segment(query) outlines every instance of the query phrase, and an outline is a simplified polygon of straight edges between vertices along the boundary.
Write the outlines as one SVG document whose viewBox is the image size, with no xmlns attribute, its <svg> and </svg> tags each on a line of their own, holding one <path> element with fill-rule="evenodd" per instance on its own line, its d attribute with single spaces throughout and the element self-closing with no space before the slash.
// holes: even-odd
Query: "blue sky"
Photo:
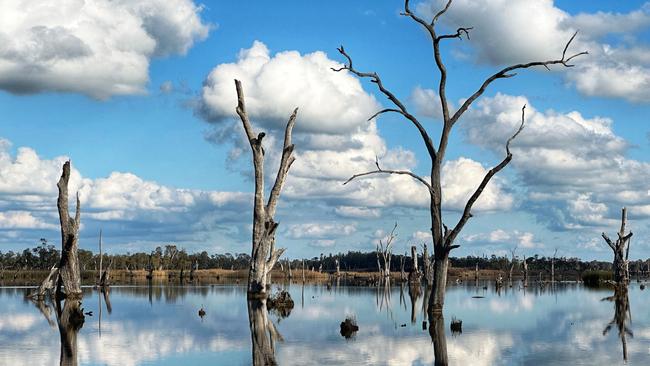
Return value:
<svg viewBox="0 0 650 366">
<path fill-rule="evenodd" d="M 21 249 L 45 237 L 57 243 L 55 185 L 61 162 L 68 156 L 76 169 L 72 187 L 80 190 L 85 214 L 81 247 L 94 249 L 99 228 L 103 228 L 112 252 L 148 250 L 171 241 L 189 250 L 248 252 L 250 229 L 250 159 L 234 114 L 234 77 L 243 78 L 257 127 L 277 136 L 292 107 L 299 106 L 297 156 L 278 215 L 281 225 L 278 240 L 291 258 L 351 250 L 368 250 L 398 221 L 397 252 L 428 239 L 426 197 L 411 180 L 378 178 L 340 186 L 350 173 L 368 170 L 377 154 L 384 166 L 406 168 L 425 175 L 429 167 L 424 146 L 411 126 L 395 116 L 385 115 L 373 123 L 364 120 L 377 109 L 390 104 L 372 84 L 347 74 L 332 75 L 327 67 L 343 60 L 335 49 L 343 44 L 359 70 L 379 72 L 385 84 L 423 120 L 433 136 L 440 134 L 435 95 L 438 77 L 427 36 L 411 19 L 398 15 L 404 4 L 390 1 L 313 2 L 193 2 L 189 0 L 126 2 L 60 0 L 40 4 L 2 3 L 5 27 L 0 33 L 0 136 L 0 212 L 0 251 Z M 647 121 L 650 99 L 650 5 L 644 2 L 502 1 L 456 0 L 441 22 L 441 31 L 474 25 L 470 40 L 449 40 L 444 46 L 444 57 L 449 72 L 448 97 L 453 106 L 472 93 L 485 77 L 507 64 L 558 57 L 572 31 L 581 30 L 572 51 L 588 50 L 590 55 L 576 59 L 574 69 L 524 70 L 517 77 L 495 82 L 455 129 L 447 158 L 446 213 L 451 223 L 483 173 L 502 156 L 504 144 L 523 102 L 529 105 L 529 126 L 514 144 L 514 162 L 499 175 L 460 238 L 456 255 L 504 253 L 516 246 L 526 254 L 549 255 L 558 247 L 560 255 L 605 259 L 611 256 L 599 233 L 604 230 L 614 233 L 620 206 L 630 206 L 634 258 L 649 257 L 650 187 L 650 128 Z M 424 18 L 441 5 L 433 0 L 412 4 Z M 268 140 L 271 168 L 274 161 L 273 139 Z"/>
</svg>

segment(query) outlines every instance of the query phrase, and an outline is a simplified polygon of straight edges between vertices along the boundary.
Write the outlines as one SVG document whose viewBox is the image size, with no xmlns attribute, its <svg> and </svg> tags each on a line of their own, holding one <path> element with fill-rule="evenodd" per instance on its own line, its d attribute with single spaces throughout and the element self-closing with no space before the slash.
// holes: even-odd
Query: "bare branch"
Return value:
<svg viewBox="0 0 650 366">
<path fill-rule="evenodd" d="M 436 39 L 439 41 L 443 39 L 446 39 L 457 38 L 462 40 L 462 35 L 464 34 L 469 41 L 470 38 L 469 31 L 473 29 L 473 27 L 462 27 L 458 28 L 455 34 L 449 34 L 437 36 Z"/>
<path fill-rule="evenodd" d="M 411 115 L 405 106 L 394 94 L 384 87 L 381 79 L 377 73 L 361 72 L 353 68 L 352 59 L 346 52 L 342 46 L 337 49 L 349 62 L 341 68 L 332 68 L 332 70 L 337 72 L 347 70 L 352 73 L 361 78 L 370 78 L 372 82 L 376 84 L 381 92 L 396 106 L 397 106 L 401 114 L 410 121 L 417 128 L 425 143 L 428 152 L 431 158 L 434 159 L 436 155 L 436 151 L 432 141 L 425 129 L 415 116 Z"/>
<path fill-rule="evenodd" d="M 616 251 L 616 247 L 609 237 L 603 232 L 602 235 L 603 238 L 606 242 L 612 249 L 612 250 Z"/>
<path fill-rule="evenodd" d="M 474 204 L 478 199 L 487 185 L 495 174 L 496 174 L 509 164 L 512 159 L 512 154 L 510 151 L 509 146 L 512 140 L 518 136 L 525 126 L 525 104 L 522 108 L 521 124 L 515 133 L 507 140 L 506 147 L 506 157 L 497 165 L 490 170 L 485 176 L 474 193 L 472 195 L 466 204 L 462 215 L 458 223 L 445 239 L 445 246 L 449 248 L 468 220 L 472 217 L 471 210 Z"/>
<path fill-rule="evenodd" d="M 388 174 L 403 175 L 407 175 L 411 177 L 426 186 L 431 195 L 435 193 L 430 183 L 425 180 L 425 179 L 410 171 L 404 170 L 386 170 L 381 168 L 379 164 L 378 159 L 376 159 L 375 163 L 377 167 L 377 170 L 356 174 L 351 177 L 343 183 L 344 186 L 355 179 L 366 176 L 376 174 Z"/>
<path fill-rule="evenodd" d="M 482 95 L 488 86 L 494 81 L 498 79 L 511 77 L 517 74 L 511 72 L 520 69 L 525 69 L 537 66 L 542 66 L 548 69 L 550 65 L 562 65 L 566 67 L 570 67 L 574 66 L 568 62 L 579 56 L 589 54 L 585 51 L 577 53 L 567 58 L 566 53 L 569 47 L 577 35 L 577 31 L 569 40 L 566 44 L 561 59 L 545 61 L 537 61 L 509 66 L 499 71 L 488 78 L 484 82 L 476 92 L 470 96 L 452 116 L 450 121 L 452 125 L 456 123 L 460 117 L 478 97 Z"/>
<path fill-rule="evenodd" d="M 389 112 L 401 113 L 400 114 L 404 115 L 402 111 L 397 109 L 393 109 L 387 108 L 389 109 L 384 109 L 372 115 L 367 121 L 370 121 L 375 118 L 381 114 Z"/>
<path fill-rule="evenodd" d="M 295 108 L 288 121 L 286 126 L 283 149 L 280 165 L 277 174 L 275 182 L 270 194 L 266 209 L 269 216 L 273 218 L 280 192 L 288 174 L 288 170 L 295 159 L 292 155 L 294 148 L 294 146 L 291 141 L 292 134 L 292 130 L 295 124 L 298 108 Z"/>
<path fill-rule="evenodd" d="M 236 111 L 243 123 L 246 134 L 248 138 L 249 142 L 253 143 L 252 142 L 255 138 L 253 130 L 246 111 L 243 89 L 240 80 L 235 80 L 236 90 L 238 98 L 238 104 L 236 108 Z"/>
</svg>

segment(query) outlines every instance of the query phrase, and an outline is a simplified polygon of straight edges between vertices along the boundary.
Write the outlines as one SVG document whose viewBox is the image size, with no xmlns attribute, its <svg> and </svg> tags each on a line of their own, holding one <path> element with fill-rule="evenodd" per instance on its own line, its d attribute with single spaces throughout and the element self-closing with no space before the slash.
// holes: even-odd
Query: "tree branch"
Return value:
<svg viewBox="0 0 650 366">
<path fill-rule="evenodd" d="M 575 65 L 570 64 L 570 61 L 579 56 L 588 54 L 587 50 L 568 57 L 566 57 L 566 53 L 570 45 L 577 35 L 576 31 L 566 44 L 563 51 L 561 60 L 537 61 L 509 66 L 499 71 L 486 79 L 479 89 L 470 96 L 452 116 L 450 121 L 452 125 L 456 123 L 460 117 L 478 97 L 482 95 L 488 86 L 494 81 L 498 79 L 511 77 L 517 74 L 511 72 L 520 69 L 525 69 L 537 66 L 543 66 L 548 69 L 550 65 L 562 65 L 565 67 L 571 67 Z"/>
<path fill-rule="evenodd" d="M 517 131 L 506 141 L 506 157 L 497 165 L 490 170 L 485 176 L 476 190 L 467 202 L 462 215 L 458 223 L 445 239 L 445 246 L 449 248 L 468 220 L 472 217 L 471 210 L 474 204 L 478 199 L 487 185 L 495 174 L 496 174 L 509 164 L 513 156 L 510 150 L 510 144 L 522 131 L 525 125 L 525 104 L 522 108 L 521 123 Z"/>
<path fill-rule="evenodd" d="M 361 72 L 355 69 L 354 69 L 351 57 L 347 54 L 342 45 L 341 47 L 337 49 L 341 55 L 342 55 L 347 59 L 348 63 L 342 67 L 338 68 L 330 68 L 334 71 L 339 72 L 345 70 L 347 70 L 360 78 L 370 78 L 372 82 L 376 84 L 381 92 L 396 106 L 397 106 L 401 114 L 406 118 L 417 128 L 425 143 L 428 152 L 432 160 L 435 159 L 436 151 L 434 146 L 430 137 L 422 125 L 415 116 L 411 115 L 405 106 L 394 94 L 384 87 L 381 79 L 377 73 Z M 373 117 L 384 112 L 381 112 L 376 114 Z"/>
<path fill-rule="evenodd" d="M 433 193 L 433 189 L 430 183 L 425 180 L 425 179 L 410 171 L 404 170 L 385 170 L 381 168 L 377 159 L 377 157 L 375 163 L 377 167 L 377 170 L 362 173 L 354 175 L 342 184 L 345 185 L 357 178 L 374 174 L 388 174 L 403 175 L 407 175 L 411 177 L 426 186 L 431 195 Z"/>
<path fill-rule="evenodd" d="M 270 194 L 266 209 L 267 213 L 270 217 L 274 216 L 277 203 L 282 187 L 285 181 L 290 167 L 295 159 L 292 155 L 294 148 L 294 146 L 291 141 L 292 134 L 292 130 L 295 124 L 298 108 L 295 108 L 286 125 L 282 155 L 279 169 L 278 170 L 275 182 Z"/>
<path fill-rule="evenodd" d="M 616 247 L 609 237 L 603 232 L 602 235 L 603 238 L 610 247 L 612 250 L 616 251 Z"/>
</svg>

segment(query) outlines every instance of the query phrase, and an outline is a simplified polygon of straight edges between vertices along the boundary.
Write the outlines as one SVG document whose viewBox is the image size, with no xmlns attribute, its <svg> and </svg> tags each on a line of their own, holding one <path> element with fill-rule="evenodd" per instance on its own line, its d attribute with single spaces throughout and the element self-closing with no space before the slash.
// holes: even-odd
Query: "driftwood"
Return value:
<svg viewBox="0 0 650 366">
<path fill-rule="evenodd" d="M 264 161 L 264 150 L 262 143 L 265 133 L 255 134 L 247 113 L 243 89 L 240 80 L 235 80 L 238 103 L 236 111 L 241 120 L 252 151 L 255 176 L 255 190 L 253 216 L 252 251 L 248 282 L 248 297 L 266 297 L 267 276 L 285 250 L 284 248 L 275 249 L 275 236 L 278 225 L 274 220 L 274 216 L 281 191 L 291 166 L 295 159 L 293 155 L 294 147 L 291 141 L 293 127 L 294 127 L 298 109 L 296 108 L 290 116 L 286 126 L 281 161 L 277 174 L 267 202 L 265 204 Z"/>
<path fill-rule="evenodd" d="M 618 238 L 614 243 L 603 231 L 602 236 L 614 253 L 613 267 L 614 271 L 614 281 L 618 284 L 628 284 L 630 279 L 629 272 L 629 248 L 630 240 L 633 234 L 632 231 L 625 235 L 627 219 L 627 211 L 625 207 L 622 210 L 621 226 L 619 232 L 617 233 Z"/>
<path fill-rule="evenodd" d="M 441 174 L 450 136 L 453 128 L 463 115 L 494 81 L 515 76 L 517 71 L 534 67 L 543 67 L 547 69 L 553 65 L 572 67 L 571 61 L 587 52 L 582 52 L 572 55 L 567 55 L 568 49 L 577 34 L 573 35 L 566 44 L 559 59 L 518 64 L 505 67 L 487 78 L 469 97 L 465 98 L 455 112 L 450 109 L 446 93 L 447 71 L 441 55 L 441 44 L 445 41 L 469 36 L 472 27 L 462 27 L 457 29 L 456 33 L 446 34 L 439 34 L 437 27 L 438 19 L 445 14 L 451 5 L 452 0 L 448 0 L 445 7 L 434 15 L 431 20 L 424 20 L 410 9 L 409 0 L 405 0 L 403 15 L 408 17 L 420 25 L 430 37 L 433 48 L 433 55 L 439 74 L 438 94 L 442 112 L 442 128 L 439 145 L 435 146 L 433 140 L 419 119 L 409 111 L 405 104 L 392 92 L 386 87 L 378 74 L 374 72 L 362 72 L 355 68 L 351 57 L 342 46 L 337 50 L 347 61 L 342 67 L 332 69 L 337 72 L 347 71 L 361 78 L 366 78 L 375 84 L 381 93 L 393 104 L 393 108 L 382 109 L 369 118 L 372 119 L 385 113 L 395 113 L 400 115 L 418 131 L 426 148 L 431 164 L 430 176 L 426 179 L 408 170 L 391 170 L 381 168 L 377 159 L 375 170 L 354 175 L 343 184 L 346 184 L 355 179 L 372 175 L 408 175 L 426 188 L 429 195 L 432 239 L 434 255 L 432 292 L 430 312 L 441 312 L 443 308 L 450 251 L 459 247 L 454 241 L 472 216 L 472 208 L 494 175 L 507 166 L 512 159 L 510 144 L 524 128 L 524 112 L 522 108 L 522 123 L 512 136 L 505 143 L 506 157 L 489 170 L 467 202 L 460 218 L 454 226 L 449 227 L 443 222 Z"/>
</svg>

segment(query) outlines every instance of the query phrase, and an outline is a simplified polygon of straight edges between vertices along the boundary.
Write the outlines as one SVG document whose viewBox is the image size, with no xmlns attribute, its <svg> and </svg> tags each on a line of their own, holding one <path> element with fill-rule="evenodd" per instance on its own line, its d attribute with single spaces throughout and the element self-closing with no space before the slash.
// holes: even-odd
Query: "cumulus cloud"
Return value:
<svg viewBox="0 0 650 366">
<path fill-rule="evenodd" d="M 117 0 L 80 1 L 76 0 L 52 1 L 31 1 L 19 0 L 1 2 L 0 11 L 3 26 L 0 32 L 0 89 L 19 94 L 52 91 L 80 93 L 99 99 L 105 99 L 113 95 L 119 95 L 143 93 L 148 81 L 148 67 L 152 58 L 186 54 L 195 42 L 207 38 L 210 27 L 201 20 L 200 15 L 202 8 L 190 0 L 147 0 L 141 1 Z"/>
<path fill-rule="evenodd" d="M 356 78 L 346 72 L 333 72 L 330 68 L 343 66 L 328 58 L 326 54 L 320 51 L 302 55 L 296 51 L 286 51 L 271 55 L 266 45 L 256 40 L 250 48 L 240 51 L 236 62 L 219 65 L 212 70 L 204 82 L 200 110 L 205 118 L 216 123 L 223 122 L 224 118 L 236 116 L 234 108 L 237 104 L 233 78 L 241 80 L 245 91 L 247 106 L 251 118 L 265 127 L 283 128 L 291 111 L 296 107 L 300 107 L 300 119 L 296 126 L 297 131 L 340 134 L 345 131 L 353 131 L 365 122 L 367 118 L 379 109 L 379 105 L 372 96 L 363 91 L 361 84 Z"/>
<path fill-rule="evenodd" d="M 577 111 L 562 113 L 551 111 L 537 111 L 526 98 L 498 94 L 492 98 L 484 98 L 468 114 L 463 128 L 468 141 L 499 154 L 503 153 L 503 136 L 516 129 L 519 122 L 521 105 L 528 104 L 525 130 L 512 144 L 514 157 L 512 163 L 527 190 L 527 201 L 524 205 L 553 228 L 561 230 L 590 227 L 602 227 L 609 224 L 614 224 L 619 214 L 620 207 L 627 206 L 636 217 L 648 217 L 648 212 L 643 208 L 650 204 L 649 186 L 650 178 L 650 163 L 627 158 L 626 153 L 629 146 L 624 139 L 614 133 L 611 119 L 599 117 L 587 118 Z"/>
<path fill-rule="evenodd" d="M 443 26 L 452 29 L 463 26 L 473 26 L 469 44 L 477 62 L 501 65 L 559 58 L 566 43 L 575 31 L 580 30 L 579 36 L 572 45 L 572 50 L 581 51 L 588 50 L 590 55 L 576 60 L 576 67 L 565 75 L 584 95 L 622 98 L 636 102 L 650 102 L 650 47 L 637 39 L 636 33 L 646 31 L 650 25 L 650 7 L 646 4 L 628 13 L 601 12 L 572 15 L 556 6 L 552 0 L 535 1 L 519 0 L 510 1 L 502 0 L 456 0 L 441 19 Z M 444 6 L 442 0 L 429 0 L 418 4 L 417 10 L 428 17 Z"/>
<path fill-rule="evenodd" d="M 463 237 L 463 241 L 470 243 L 498 244 L 503 247 L 510 247 L 515 246 L 519 248 L 529 249 L 536 248 L 543 248 L 544 246 L 535 240 L 535 235 L 530 232 L 523 232 L 518 230 L 508 231 L 499 229 L 486 233 L 482 233 L 467 235 Z"/>
<path fill-rule="evenodd" d="M 456 160 L 448 161 L 443 165 L 441 182 L 443 193 L 444 204 L 446 209 L 461 211 L 482 180 L 488 172 L 488 169 L 484 168 L 482 164 L 467 158 L 462 157 Z M 488 184 L 477 201 L 474 206 L 474 210 L 478 211 L 503 210 L 507 210 L 512 207 L 514 200 L 513 196 L 502 189 L 502 179 L 498 177 L 494 177 Z"/>
<path fill-rule="evenodd" d="M 242 233 L 231 230 L 245 231 L 248 216 L 240 214 L 250 209 L 250 194 L 238 192 L 224 192 L 180 189 L 161 185 L 155 182 L 145 180 L 131 173 L 112 172 L 107 178 L 89 179 L 83 177 L 73 164 L 69 188 L 70 192 L 79 192 L 82 208 L 82 236 L 101 227 L 112 236 L 111 240 L 116 244 L 124 245 L 146 241 L 172 241 L 191 245 L 206 240 L 212 240 L 215 233 L 230 236 L 229 240 L 236 241 Z M 0 210 L 0 243 L 7 244 L 34 243 L 38 238 L 52 236 L 58 229 L 58 219 L 56 205 L 57 190 L 56 185 L 61 173 L 61 167 L 66 157 L 43 159 L 31 148 L 19 147 L 15 156 L 11 156 L 9 141 L 0 140 Z M 23 230 L 38 231 L 23 235 L 18 235 Z M 231 228 L 221 228 L 222 224 L 229 224 Z"/>
<path fill-rule="evenodd" d="M 288 237 L 295 239 L 300 239 L 304 238 L 313 239 L 322 239 L 345 236 L 355 233 L 357 229 L 355 224 L 344 224 L 336 223 L 332 224 L 312 223 L 306 223 L 302 224 L 291 225 L 288 229 Z"/>
</svg>

